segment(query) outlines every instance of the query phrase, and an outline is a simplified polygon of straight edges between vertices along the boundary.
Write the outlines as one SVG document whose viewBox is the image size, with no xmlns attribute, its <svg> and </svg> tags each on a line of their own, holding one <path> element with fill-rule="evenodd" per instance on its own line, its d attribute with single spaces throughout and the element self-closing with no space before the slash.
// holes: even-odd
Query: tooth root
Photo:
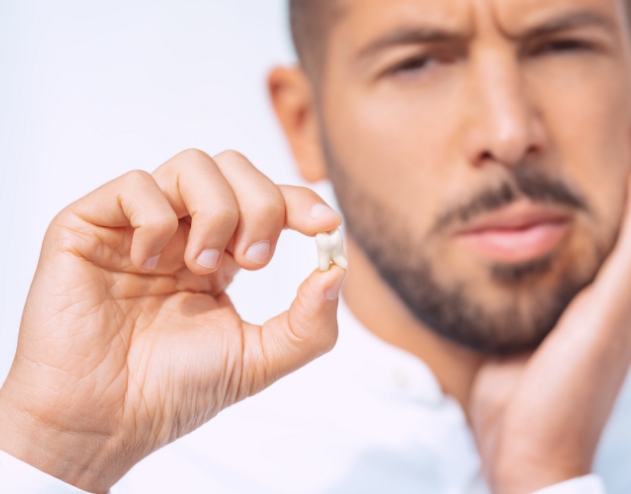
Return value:
<svg viewBox="0 0 631 494">
<path fill-rule="evenodd" d="M 318 248 L 318 265 L 320 270 L 324 272 L 328 271 L 332 262 L 346 271 L 348 263 L 343 250 L 343 237 L 339 229 L 329 233 L 321 233 L 316 236 L 316 241 Z"/>
<path fill-rule="evenodd" d="M 320 250 L 319 253 L 319 269 L 324 272 L 328 271 L 330 268 L 331 261 L 331 257 L 330 253 L 322 250 Z"/>
<path fill-rule="evenodd" d="M 344 270 L 348 270 L 348 262 L 346 258 L 343 254 L 339 254 L 333 257 L 333 262 L 339 267 Z"/>
</svg>

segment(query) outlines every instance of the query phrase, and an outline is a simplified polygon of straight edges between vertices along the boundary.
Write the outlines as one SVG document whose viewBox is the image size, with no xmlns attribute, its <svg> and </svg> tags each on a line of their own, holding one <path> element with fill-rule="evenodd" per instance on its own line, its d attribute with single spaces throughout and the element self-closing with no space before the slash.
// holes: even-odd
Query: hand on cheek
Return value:
<svg viewBox="0 0 631 494">
<path fill-rule="evenodd" d="M 618 243 L 593 283 L 576 297 L 564 314 L 553 331 L 532 356 L 504 362 L 488 362 L 479 370 L 470 405 L 470 415 L 482 457 L 485 473 L 496 493 L 525 494 L 544 487 L 590 473 L 595 452 L 602 432 L 631 364 L 631 301 L 628 295 L 631 291 L 631 194 L 628 194 L 627 210 Z"/>
</svg>

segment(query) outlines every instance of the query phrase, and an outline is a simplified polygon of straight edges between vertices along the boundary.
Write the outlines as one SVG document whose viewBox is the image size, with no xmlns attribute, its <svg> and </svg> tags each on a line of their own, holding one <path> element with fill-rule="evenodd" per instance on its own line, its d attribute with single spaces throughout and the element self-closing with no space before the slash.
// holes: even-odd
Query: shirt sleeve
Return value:
<svg viewBox="0 0 631 494">
<path fill-rule="evenodd" d="M 90 494 L 41 471 L 25 462 L 19 460 L 5 452 L 0 450 L 0 491 L 4 494 Z"/>
<path fill-rule="evenodd" d="M 590 475 L 563 482 L 537 491 L 532 494 L 606 494 L 606 490 L 603 482 L 600 476 L 593 474 Z"/>
</svg>

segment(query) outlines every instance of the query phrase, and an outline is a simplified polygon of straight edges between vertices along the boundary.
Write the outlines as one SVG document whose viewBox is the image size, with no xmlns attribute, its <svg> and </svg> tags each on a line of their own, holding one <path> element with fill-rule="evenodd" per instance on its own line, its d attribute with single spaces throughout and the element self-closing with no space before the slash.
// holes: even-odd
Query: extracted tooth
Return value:
<svg viewBox="0 0 631 494">
<path fill-rule="evenodd" d="M 324 272 L 328 271 L 332 262 L 341 268 L 346 270 L 348 266 L 343 247 L 343 237 L 341 231 L 338 229 L 329 233 L 321 233 L 316 235 L 316 242 L 318 249 L 318 261 L 319 269 Z"/>
</svg>

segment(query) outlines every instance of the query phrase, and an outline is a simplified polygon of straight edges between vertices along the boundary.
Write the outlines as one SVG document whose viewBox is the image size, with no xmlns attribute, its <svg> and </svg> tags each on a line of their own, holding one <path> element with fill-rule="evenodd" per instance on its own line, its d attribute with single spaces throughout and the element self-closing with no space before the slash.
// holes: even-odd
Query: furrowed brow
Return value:
<svg viewBox="0 0 631 494">
<path fill-rule="evenodd" d="M 615 30 L 617 27 L 614 21 L 605 15 L 594 11 L 581 11 L 570 13 L 547 21 L 542 24 L 527 30 L 523 33 L 518 35 L 519 38 L 533 38 L 549 36 L 562 32 L 585 27 L 600 27 L 609 30 Z"/>
<path fill-rule="evenodd" d="M 367 58 L 389 48 L 397 46 L 428 43 L 444 43 L 452 41 L 461 41 L 467 38 L 459 33 L 436 28 L 419 26 L 421 27 L 410 27 L 400 28 L 385 35 L 373 41 L 358 51 L 357 58 Z"/>
</svg>

